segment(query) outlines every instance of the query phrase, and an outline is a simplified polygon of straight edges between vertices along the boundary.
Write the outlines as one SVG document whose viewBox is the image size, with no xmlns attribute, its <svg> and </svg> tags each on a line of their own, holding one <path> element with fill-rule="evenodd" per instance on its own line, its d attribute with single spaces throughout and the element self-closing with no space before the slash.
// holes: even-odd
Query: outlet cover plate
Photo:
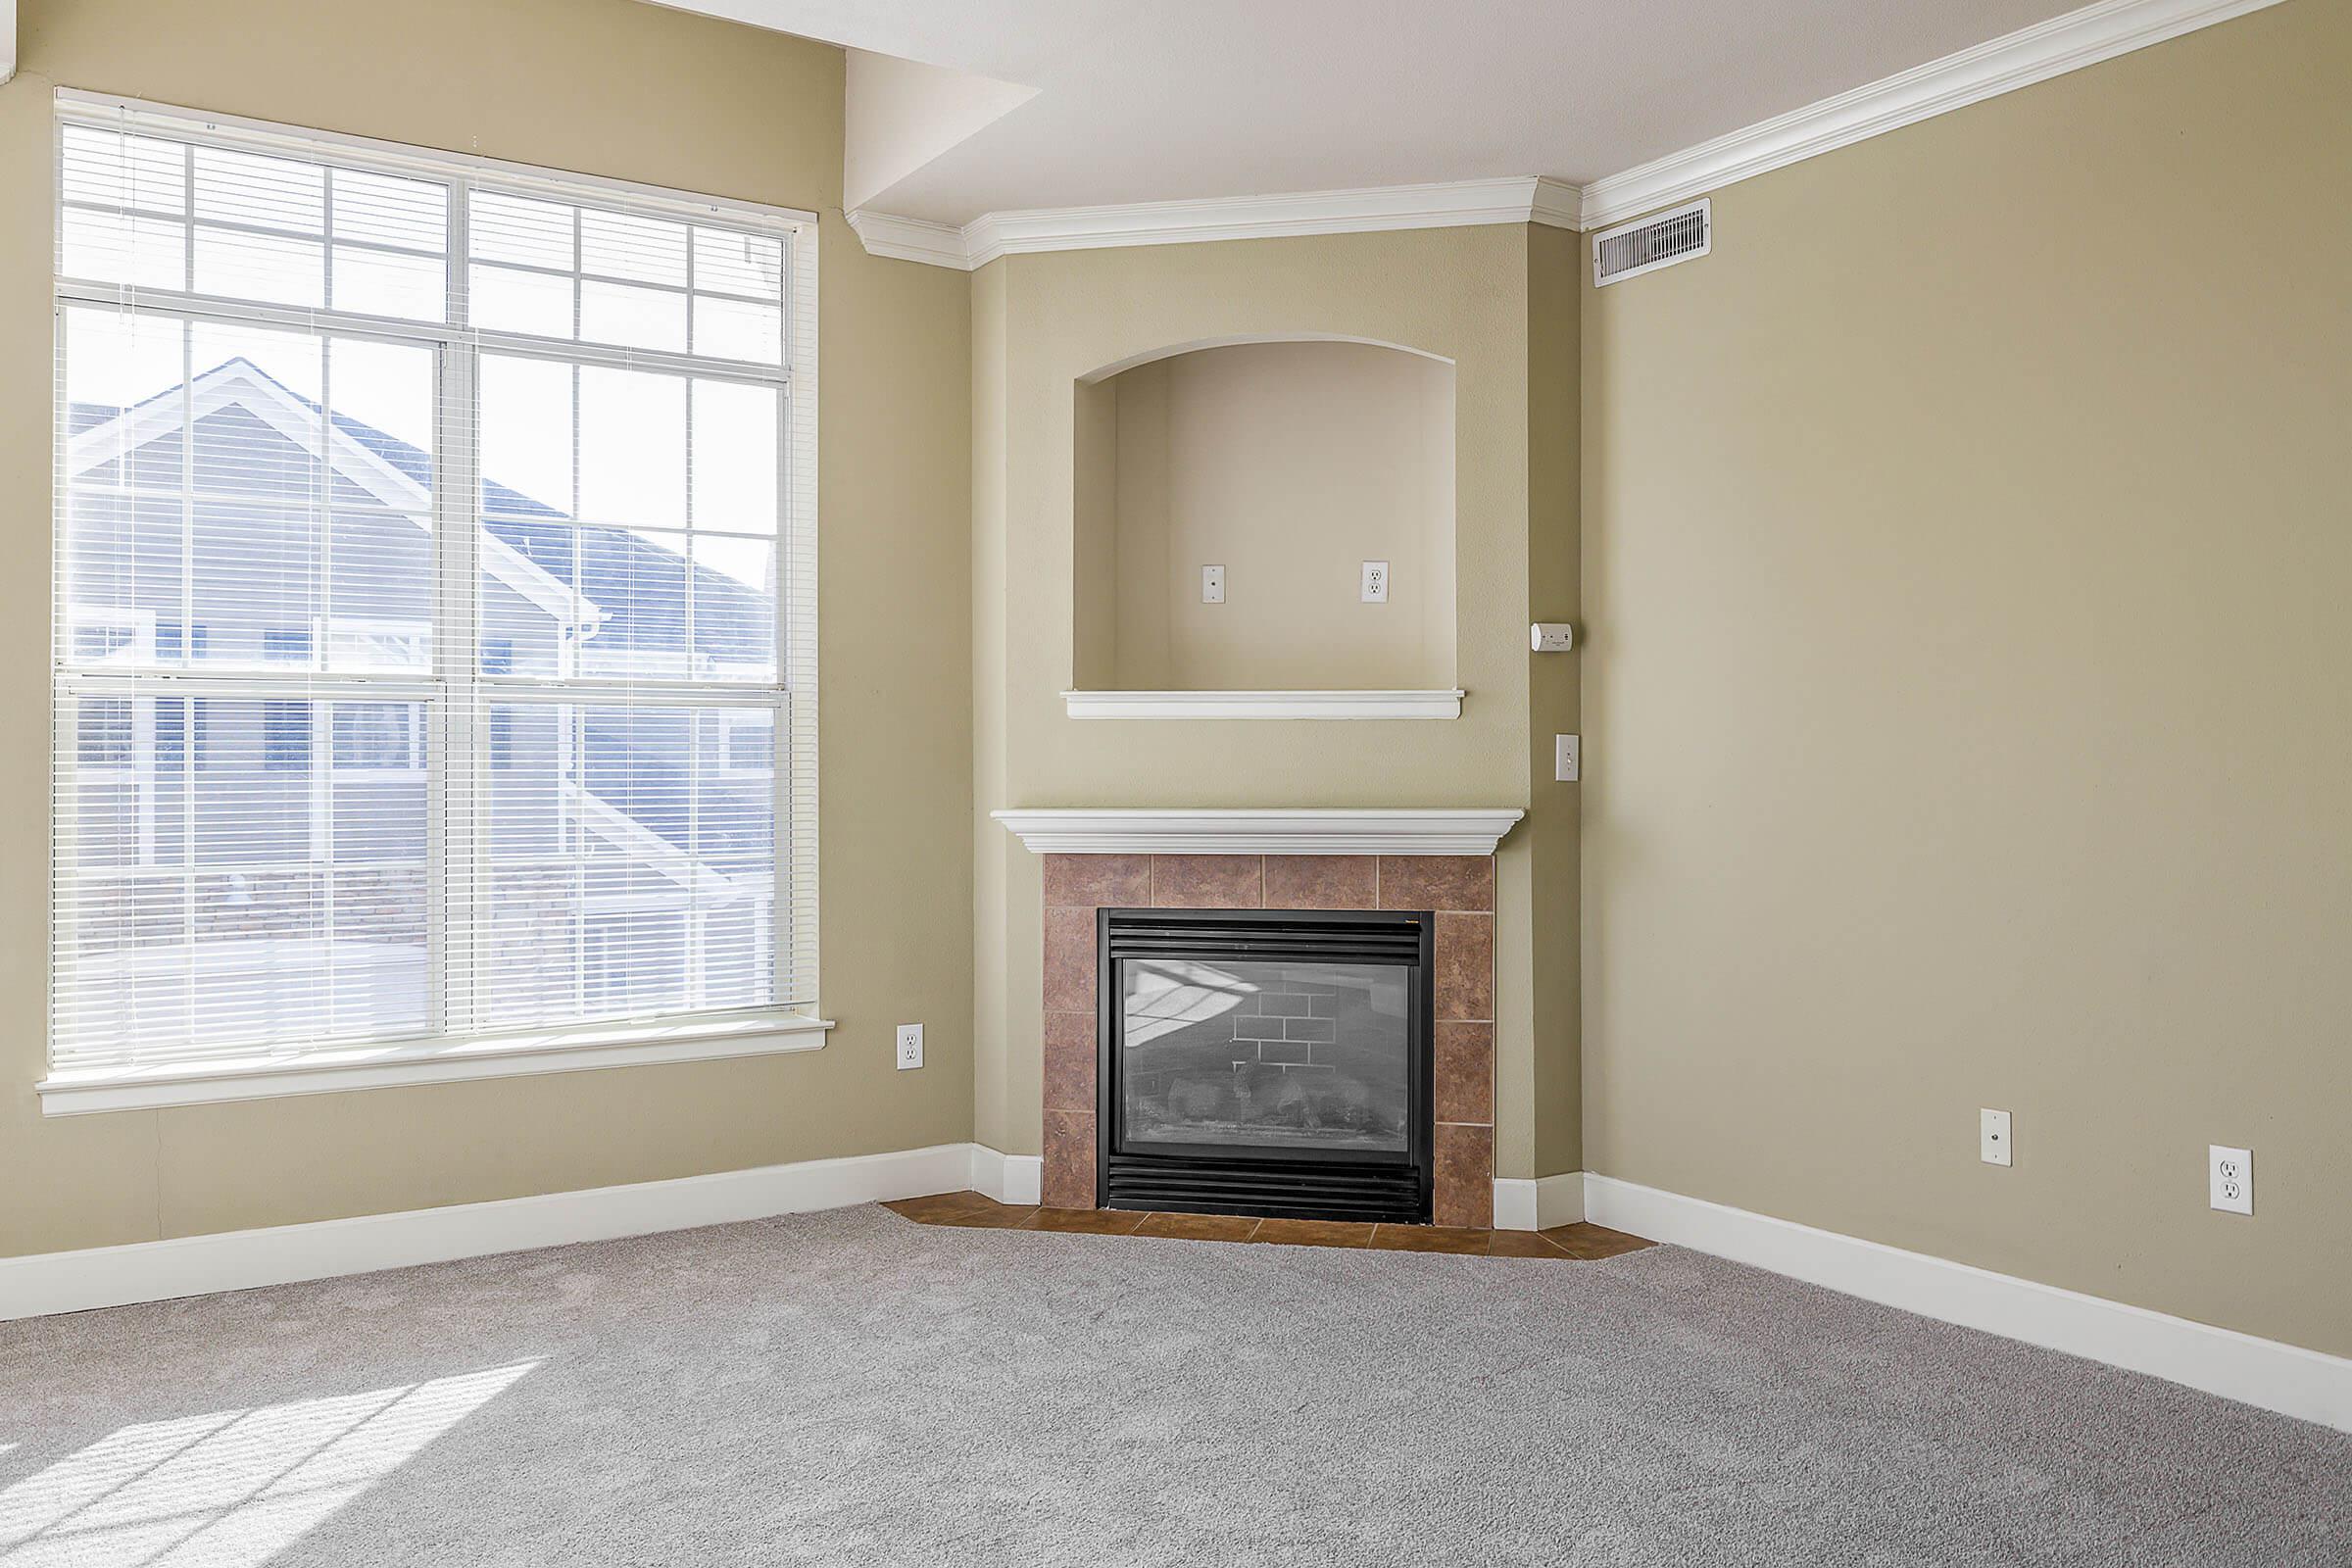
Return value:
<svg viewBox="0 0 2352 1568">
<path fill-rule="evenodd" d="M 1573 734 L 1555 735 L 1555 780 L 1561 782 L 1579 782 L 1581 775 L 1581 737 Z"/>
<path fill-rule="evenodd" d="M 1225 577 L 1225 566 L 1221 564 L 1206 564 L 1201 567 L 1201 603 L 1206 604 L 1223 604 L 1226 598 Z"/>
<path fill-rule="evenodd" d="M 2209 1204 L 2214 1210 L 2249 1215 L 2253 1214 L 2253 1180 L 2252 1157 L 2249 1150 L 2223 1146 L 2209 1146 Z"/>
<path fill-rule="evenodd" d="M 1365 561 L 1361 563 L 1360 597 L 1362 603 L 1386 603 L 1389 595 L 1390 564 L 1385 561 Z"/>
<path fill-rule="evenodd" d="M 898 1025 L 897 1030 L 897 1067 L 902 1070 L 919 1068 L 923 1065 L 924 1026 L 918 1023 Z"/>
<path fill-rule="evenodd" d="M 2013 1152 L 2010 1112 L 1984 1107 L 1981 1111 L 1980 1142 L 1980 1157 L 1984 1163 L 2000 1166 L 2012 1166 Z"/>
</svg>

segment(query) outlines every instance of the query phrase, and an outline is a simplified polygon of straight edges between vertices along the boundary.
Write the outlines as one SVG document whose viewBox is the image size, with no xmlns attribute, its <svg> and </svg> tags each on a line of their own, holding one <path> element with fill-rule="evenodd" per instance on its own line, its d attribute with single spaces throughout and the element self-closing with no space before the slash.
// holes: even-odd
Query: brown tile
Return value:
<svg viewBox="0 0 2352 1568">
<path fill-rule="evenodd" d="M 1054 1011 L 1044 1014 L 1043 1104 L 1045 1109 L 1094 1112 L 1097 1108 L 1097 1019 L 1094 1013 Z"/>
<path fill-rule="evenodd" d="M 1254 1243 L 1314 1247 L 1362 1248 L 1369 1245 L 1375 1226 L 1369 1222 L 1347 1222 L 1269 1217 L 1261 1220 L 1250 1240 Z"/>
<path fill-rule="evenodd" d="M 1370 1244 L 1373 1250 L 1469 1254 L 1483 1254 L 1491 1244 L 1488 1232 L 1482 1228 L 1380 1224 L 1376 1226 Z"/>
<path fill-rule="evenodd" d="M 1074 1011 L 1092 1014 L 1096 1006 L 1097 971 L 1096 912 L 1093 908 L 1048 907 L 1044 916 L 1044 1006 L 1050 1011 Z"/>
<path fill-rule="evenodd" d="M 1163 907 L 1255 908 L 1262 906 L 1261 857 L 1227 855 L 1152 856 L 1152 905 Z"/>
<path fill-rule="evenodd" d="M 1036 1210 L 1031 1206 L 1015 1206 L 998 1205 L 992 1209 L 945 1215 L 925 1222 L 932 1225 L 958 1228 L 987 1228 L 1007 1229 L 1020 1228 Z"/>
<path fill-rule="evenodd" d="M 1487 1255 L 1495 1256 L 1565 1260 L 1566 1254 L 1538 1232 L 1494 1230 L 1492 1234 Z"/>
<path fill-rule="evenodd" d="M 1133 1232 L 1147 1216 L 1144 1212 L 1106 1209 L 1039 1207 L 1020 1228 L 1044 1231 L 1085 1234 L 1125 1234 Z"/>
<path fill-rule="evenodd" d="M 1044 858 L 1044 902 L 1047 906 L 1144 906 L 1150 902 L 1151 873 L 1149 857 L 1138 855 L 1049 855 Z"/>
<path fill-rule="evenodd" d="M 1433 1200 L 1433 1217 L 1440 1226 L 1489 1227 L 1493 1220 L 1493 1128 L 1442 1123 L 1435 1128 Z"/>
<path fill-rule="evenodd" d="M 1436 1019 L 1453 1021 L 1492 1021 L 1494 1016 L 1494 916 L 1483 914 L 1443 912 L 1436 914 L 1434 994 Z"/>
<path fill-rule="evenodd" d="M 1442 1022 L 1434 1025 L 1434 1118 L 1441 1123 L 1492 1124 L 1493 1112 L 1494 1026 L 1489 1023 Z"/>
<path fill-rule="evenodd" d="M 1568 1256 L 1583 1260 L 1598 1260 L 1648 1248 L 1657 1245 L 1646 1239 L 1595 1225 L 1579 1222 L 1551 1228 L 1541 1233 L 1546 1241 L 1557 1247 Z"/>
<path fill-rule="evenodd" d="M 1146 1217 L 1134 1233 L 1138 1235 L 1212 1241 L 1247 1241 L 1260 1222 L 1255 1217 L 1218 1214 L 1154 1213 Z"/>
<path fill-rule="evenodd" d="M 1059 1208 L 1093 1208 L 1097 1204 L 1096 1129 L 1093 1112 L 1051 1110 L 1044 1113 L 1044 1143 L 1041 1184 L 1043 1204 Z"/>
<path fill-rule="evenodd" d="M 981 1193 L 967 1190 L 889 1201 L 882 1205 L 910 1220 L 929 1223 L 944 1215 L 983 1211 L 1004 1207 Z"/>
<path fill-rule="evenodd" d="M 1490 912 L 1494 910 L 1494 859 L 1491 857 L 1463 856 L 1383 856 L 1379 858 L 1379 906 L 1388 909 L 1415 909 Z"/>
<path fill-rule="evenodd" d="M 1266 856 L 1263 861 L 1263 906 L 1269 908 L 1301 909 L 1368 909 L 1377 907 L 1378 885 L 1377 857 L 1367 856 Z"/>
</svg>

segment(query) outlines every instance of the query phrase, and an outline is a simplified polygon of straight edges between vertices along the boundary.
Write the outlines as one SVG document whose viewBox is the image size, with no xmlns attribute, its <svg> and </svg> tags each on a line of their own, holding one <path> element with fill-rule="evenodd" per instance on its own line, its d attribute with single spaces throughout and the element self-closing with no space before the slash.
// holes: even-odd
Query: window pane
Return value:
<svg viewBox="0 0 2352 1568">
<path fill-rule="evenodd" d="M 685 521 L 687 451 L 685 420 L 685 379 L 676 376 L 586 366 L 580 372 L 580 514 L 588 518 L 655 526 L 682 526 Z"/>
<path fill-rule="evenodd" d="M 776 546 L 768 540 L 695 535 L 692 548 L 695 673 L 712 678 L 766 681 L 774 679 L 777 571 Z"/>
<path fill-rule="evenodd" d="M 318 241 L 198 226 L 195 233 L 195 291 L 226 297 L 313 307 L 324 304 L 324 249 Z"/>
<path fill-rule="evenodd" d="M 694 351 L 699 355 L 774 365 L 782 363 L 781 314 L 778 307 L 698 295 L 694 309 Z"/>
<path fill-rule="evenodd" d="M 367 242 L 440 253 L 447 247 L 448 188 L 440 184 L 359 171 L 337 170 L 330 172 L 333 207 L 332 230 L 337 239 Z"/>
<path fill-rule="evenodd" d="M 569 339 L 574 335 L 573 279 L 477 264 L 469 271 L 470 317 L 473 325 L 489 330 Z"/>
<path fill-rule="evenodd" d="M 112 207 L 131 207 L 166 213 L 184 213 L 186 149 L 180 144 L 71 124 L 63 132 L 63 194 L 65 201 Z"/>
<path fill-rule="evenodd" d="M 683 294 L 590 279 L 581 282 L 580 338 L 631 347 L 682 352 L 687 347 L 687 297 Z"/>
<path fill-rule="evenodd" d="M 778 442 L 780 393 L 773 387 L 706 380 L 694 382 L 692 421 L 693 514 L 696 527 L 742 533 L 774 534 L 778 524 Z"/>
<path fill-rule="evenodd" d="M 581 216 L 581 268 L 582 271 L 683 288 L 687 282 L 687 230 L 683 224 L 628 214 L 583 210 Z"/>
<path fill-rule="evenodd" d="M 337 310 L 418 320 L 440 320 L 446 316 L 446 266 L 439 257 L 422 257 L 338 245 L 333 252 L 333 305 Z"/>
<path fill-rule="evenodd" d="M 67 276 L 147 287 L 178 289 L 186 285 L 186 228 L 174 221 L 114 212 L 69 209 L 63 214 L 60 270 Z"/>
<path fill-rule="evenodd" d="M 195 213 L 198 218 L 315 234 L 323 232 L 325 177 L 318 165 L 231 150 L 199 147 L 194 151 Z"/>
<path fill-rule="evenodd" d="M 468 200 L 469 255 L 475 259 L 553 269 L 567 272 L 574 270 L 574 209 L 564 205 L 538 201 L 488 190 L 474 190 Z"/>
<path fill-rule="evenodd" d="M 509 737 L 507 760 L 491 771 L 491 874 L 487 940 L 500 958 L 486 976 L 488 1021 L 512 1023 L 564 1015 L 599 1017 L 760 1004 L 773 998 L 774 795 L 770 776 L 729 767 L 727 737 L 740 726 L 773 726 L 772 714 L 675 705 L 517 703 L 494 706 L 493 718 Z"/>
<path fill-rule="evenodd" d="M 559 362 L 485 354 L 479 364 L 480 450 L 485 508 L 492 511 L 532 515 L 569 515 L 573 506 L 573 367 Z"/>
<path fill-rule="evenodd" d="M 776 238 L 699 226 L 694 232 L 695 288 L 763 299 L 779 299 L 783 265 L 782 245 Z"/>
</svg>

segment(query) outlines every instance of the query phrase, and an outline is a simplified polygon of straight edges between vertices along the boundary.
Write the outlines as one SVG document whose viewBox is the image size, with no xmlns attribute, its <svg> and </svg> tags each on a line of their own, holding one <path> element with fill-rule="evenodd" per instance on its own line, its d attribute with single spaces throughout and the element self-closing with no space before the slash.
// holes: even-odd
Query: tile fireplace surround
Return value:
<svg viewBox="0 0 2352 1568">
<path fill-rule="evenodd" d="M 1434 991 L 1434 1222 L 1441 1226 L 1487 1227 L 1493 1219 L 1494 1034 L 1494 861 L 1492 855 L 1046 853 L 1044 858 L 1044 945 L 1043 1202 L 1052 1207 L 1094 1208 L 1097 1189 L 1097 910 L 1101 906 L 1313 910 L 1422 909 L 1435 911 Z"/>
</svg>

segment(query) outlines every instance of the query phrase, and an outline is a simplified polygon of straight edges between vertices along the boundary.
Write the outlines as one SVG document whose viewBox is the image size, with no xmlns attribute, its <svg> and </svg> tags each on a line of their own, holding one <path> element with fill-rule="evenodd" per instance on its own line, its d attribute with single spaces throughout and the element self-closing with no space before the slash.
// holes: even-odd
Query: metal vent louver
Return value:
<svg viewBox="0 0 2352 1568">
<path fill-rule="evenodd" d="M 1593 262 L 1595 286 L 1604 285 L 1707 254 L 1712 245 L 1711 200 L 1703 200 L 1594 235 Z"/>
</svg>

